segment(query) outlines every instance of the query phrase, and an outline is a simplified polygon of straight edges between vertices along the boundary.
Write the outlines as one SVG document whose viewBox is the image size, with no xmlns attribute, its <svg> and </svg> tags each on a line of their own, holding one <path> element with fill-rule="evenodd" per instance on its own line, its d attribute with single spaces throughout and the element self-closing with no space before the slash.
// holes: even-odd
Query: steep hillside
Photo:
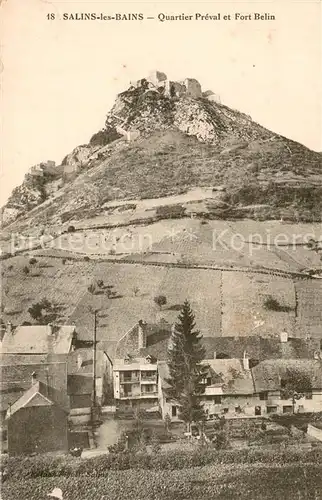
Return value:
<svg viewBox="0 0 322 500">
<path fill-rule="evenodd" d="M 262 215 L 263 219 L 284 216 L 293 220 L 321 220 L 322 206 L 322 174 L 321 155 L 312 151 L 301 145 L 271 132 L 256 123 L 248 116 L 229 108 L 201 91 L 195 80 L 190 80 L 183 84 L 158 78 L 135 81 L 129 89 L 118 95 L 114 105 L 107 115 L 105 127 L 92 137 L 89 144 L 78 147 L 62 161 L 64 184 L 43 206 L 44 197 L 34 195 L 33 202 L 24 203 L 25 217 L 19 212 L 21 223 L 27 218 L 34 224 L 39 224 L 45 219 L 47 223 L 64 222 L 70 212 L 78 211 L 82 218 L 99 215 L 108 201 L 119 199 L 155 198 L 184 192 L 193 187 L 222 187 L 221 201 L 227 204 L 227 216 L 237 209 L 254 204 L 267 206 Z M 40 207 L 29 212 L 36 204 Z M 14 205 L 11 199 L 7 208 Z"/>
</svg>

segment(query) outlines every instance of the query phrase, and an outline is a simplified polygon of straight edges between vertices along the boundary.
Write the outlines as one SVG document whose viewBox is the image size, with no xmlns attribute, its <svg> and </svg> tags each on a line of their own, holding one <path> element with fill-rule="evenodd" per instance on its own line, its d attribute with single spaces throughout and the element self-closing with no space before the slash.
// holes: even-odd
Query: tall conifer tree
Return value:
<svg viewBox="0 0 322 500">
<path fill-rule="evenodd" d="M 167 390 L 167 396 L 177 403 L 179 410 L 179 418 L 186 422 L 190 431 L 191 422 L 199 422 L 205 419 L 205 414 L 200 399 L 201 394 L 204 392 L 205 386 L 203 382 L 208 371 L 209 367 L 201 362 L 205 359 L 205 350 L 202 344 L 202 337 L 199 331 L 195 330 L 195 318 L 188 301 L 186 300 L 179 315 L 178 320 L 174 326 L 168 348 L 168 357 L 169 377 L 166 381 L 170 387 Z"/>
</svg>

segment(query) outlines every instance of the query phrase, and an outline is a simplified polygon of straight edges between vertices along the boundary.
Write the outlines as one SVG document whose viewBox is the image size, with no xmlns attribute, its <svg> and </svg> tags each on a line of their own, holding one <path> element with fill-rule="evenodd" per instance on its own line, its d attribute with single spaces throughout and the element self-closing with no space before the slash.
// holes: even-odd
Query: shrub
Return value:
<svg viewBox="0 0 322 500">
<path fill-rule="evenodd" d="M 67 230 L 68 234 L 69 233 L 75 232 L 75 227 L 72 225 L 70 225 Z"/>
<path fill-rule="evenodd" d="M 160 308 L 161 309 L 167 302 L 166 296 L 162 295 L 159 295 L 154 297 L 154 301 Z"/>
<path fill-rule="evenodd" d="M 90 144 L 94 146 L 104 146 L 117 139 L 121 137 L 121 135 L 112 127 L 108 125 L 105 128 L 98 132 L 93 135 L 90 140 Z"/>
<path fill-rule="evenodd" d="M 181 205 L 169 205 L 167 206 L 161 206 L 157 207 L 156 212 L 156 216 L 162 218 L 180 218 L 184 217 L 186 211 L 184 207 Z"/>
<path fill-rule="evenodd" d="M 293 309 L 288 306 L 284 306 L 278 302 L 279 301 L 270 295 L 265 299 L 264 304 L 264 308 L 268 310 L 279 312 L 288 312 Z"/>
<path fill-rule="evenodd" d="M 89 262 L 90 260 L 91 259 L 87 256 L 84 256 L 84 260 L 85 262 Z"/>
<path fill-rule="evenodd" d="M 26 266 L 24 266 L 22 270 L 25 275 L 28 275 L 30 272 L 29 268 Z"/>
<path fill-rule="evenodd" d="M 36 258 L 30 258 L 29 260 L 29 264 L 32 265 L 37 263 L 38 262 Z"/>
<path fill-rule="evenodd" d="M 180 470 L 190 467 L 197 467 L 214 464 L 268 464 L 280 466 L 287 464 L 305 463 L 322 464 L 322 448 L 316 448 L 308 450 L 301 447 L 293 447 L 289 449 L 268 449 L 259 448 L 216 450 L 204 446 L 191 451 L 174 450 L 151 455 L 147 453 L 139 453 L 135 454 L 127 451 L 114 452 L 112 446 L 110 454 L 84 460 L 67 456 L 63 457 L 51 457 L 47 455 L 32 457 L 3 457 L 1 461 L 1 470 L 7 469 L 9 479 L 23 479 L 41 477 L 74 476 L 86 475 L 91 476 L 106 476 L 109 470 L 147 469 L 162 470 Z"/>
</svg>

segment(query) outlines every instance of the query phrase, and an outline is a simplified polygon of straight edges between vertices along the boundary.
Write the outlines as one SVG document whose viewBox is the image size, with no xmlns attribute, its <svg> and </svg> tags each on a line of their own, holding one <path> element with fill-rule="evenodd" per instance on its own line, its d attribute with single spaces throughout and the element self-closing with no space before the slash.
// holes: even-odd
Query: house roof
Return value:
<svg viewBox="0 0 322 500">
<path fill-rule="evenodd" d="M 313 359 L 314 353 L 320 350 L 320 339 L 314 338 L 310 340 L 290 337 L 286 343 L 280 343 L 279 335 L 273 338 L 268 338 L 257 336 L 251 336 L 237 337 L 231 336 L 229 337 L 203 337 L 202 341 L 206 352 L 205 356 L 208 360 L 214 358 L 214 353 L 216 353 L 216 357 L 235 358 L 242 358 L 245 351 L 250 359 L 255 359 L 259 361 L 267 359 Z M 148 354 L 152 355 L 161 361 L 167 359 L 167 349 L 170 336 L 170 331 L 161 330 L 158 334 L 148 335 L 146 348 L 140 350 L 140 355 L 145 356 Z"/>
<path fill-rule="evenodd" d="M 92 374 L 93 370 L 93 348 L 80 348 L 69 354 L 68 359 L 68 375 L 76 374 L 83 375 L 88 374 Z M 98 377 L 100 377 L 104 374 L 105 370 L 106 357 L 103 351 L 97 349 L 96 354 L 96 372 Z"/>
<path fill-rule="evenodd" d="M 69 325 L 53 326 L 50 334 L 50 325 L 31 325 L 29 326 L 20 326 L 14 329 L 12 333 L 6 331 L 2 344 L 1 352 L 17 354 L 21 353 L 28 354 L 42 354 L 47 353 L 62 354 L 70 352 L 73 339 L 75 332 L 75 325 Z"/>
<path fill-rule="evenodd" d="M 68 409 L 62 406 L 55 396 L 56 391 L 49 386 L 39 381 L 38 381 L 29 388 L 29 389 L 24 392 L 19 399 L 14 402 L 10 407 L 10 410 L 6 417 L 9 418 L 15 413 L 22 408 L 27 406 L 39 406 L 39 399 L 37 402 L 36 396 L 40 396 L 42 400 L 42 406 L 49 406 L 56 405 L 62 407 L 67 413 Z"/>
<path fill-rule="evenodd" d="M 67 384 L 67 368 L 65 355 L 46 355 L 42 354 L 38 355 L 12 354 L 0 354 L 0 411 L 5 411 L 10 403 L 12 404 L 23 395 L 24 392 L 30 388 L 33 373 L 35 373 L 38 380 L 46 383 L 58 390 L 60 394 L 60 400 L 66 404 L 67 400 L 66 388 Z"/>
<path fill-rule="evenodd" d="M 322 389 L 322 360 L 281 360 L 266 360 L 261 362 L 252 369 L 253 378 L 256 392 L 276 390 L 279 390 L 281 386 L 281 379 L 287 374 L 288 370 L 292 370 L 292 369 L 305 375 L 309 378 L 312 388 L 317 389 Z"/>
<path fill-rule="evenodd" d="M 250 370 L 245 370 L 240 359 L 212 359 L 210 360 L 205 360 L 204 363 L 209 365 L 209 375 L 213 377 L 213 382 L 212 386 L 221 387 L 224 394 L 254 394 L 254 388 L 252 376 Z M 161 386 L 164 391 L 169 387 L 165 379 L 169 377 L 169 369 L 167 363 L 161 360 L 158 365 L 159 376 L 161 380 Z"/>
<path fill-rule="evenodd" d="M 209 366 L 210 374 L 215 382 L 216 386 L 220 385 L 224 394 L 254 394 L 254 386 L 251 371 L 250 369 L 244 370 L 243 363 L 240 359 L 211 359 L 205 361 Z"/>
</svg>

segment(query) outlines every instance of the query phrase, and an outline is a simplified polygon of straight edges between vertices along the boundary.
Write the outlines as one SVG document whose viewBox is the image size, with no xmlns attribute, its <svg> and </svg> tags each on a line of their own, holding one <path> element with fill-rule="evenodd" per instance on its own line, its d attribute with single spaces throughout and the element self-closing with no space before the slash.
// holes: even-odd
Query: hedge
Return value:
<svg viewBox="0 0 322 500">
<path fill-rule="evenodd" d="M 84 475 L 76 477 L 39 477 L 32 479 L 18 479 L 6 481 L 2 488 L 2 495 L 4 500 L 17 500 L 22 499 L 43 500 L 54 487 L 58 487 L 62 489 L 64 500 L 188 500 L 260 500 L 282 499 L 287 500 L 316 500 L 322 497 L 322 484 L 321 469 L 318 465 L 297 463 L 283 466 L 253 464 L 210 466 L 169 471 L 165 470 L 139 470 L 111 471 L 104 477 L 88 477 Z"/>
<path fill-rule="evenodd" d="M 78 476 L 82 475 L 98 477 L 107 475 L 109 470 L 127 470 L 131 469 L 138 470 L 142 469 L 157 470 L 179 470 L 187 468 L 206 466 L 216 464 L 224 465 L 257 464 L 266 464 L 276 466 L 300 463 L 322 464 L 322 448 L 317 448 L 306 450 L 301 447 L 295 447 L 291 449 L 256 449 L 252 448 L 240 450 L 216 450 L 207 447 L 189 451 L 176 450 L 155 454 L 126 452 L 115 454 L 108 454 L 88 459 L 74 458 L 69 456 L 53 457 L 47 455 L 32 457 L 7 457 L 2 460 L 1 468 L 6 470 L 9 479 L 14 478 L 26 478 L 68 476 Z"/>
</svg>

